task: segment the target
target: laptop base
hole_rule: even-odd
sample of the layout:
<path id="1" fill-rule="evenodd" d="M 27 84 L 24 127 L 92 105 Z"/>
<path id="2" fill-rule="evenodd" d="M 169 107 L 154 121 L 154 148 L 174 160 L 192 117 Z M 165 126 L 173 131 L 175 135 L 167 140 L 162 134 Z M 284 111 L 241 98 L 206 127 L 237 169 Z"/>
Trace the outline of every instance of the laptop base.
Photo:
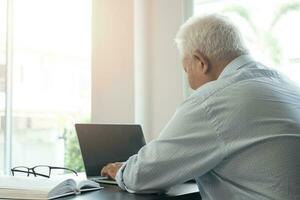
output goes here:
<path id="1" fill-rule="evenodd" d="M 100 176 L 97 176 L 93 177 L 88 177 L 88 179 L 98 183 L 110 184 L 117 185 L 117 182 L 114 180 L 107 177 Z"/>

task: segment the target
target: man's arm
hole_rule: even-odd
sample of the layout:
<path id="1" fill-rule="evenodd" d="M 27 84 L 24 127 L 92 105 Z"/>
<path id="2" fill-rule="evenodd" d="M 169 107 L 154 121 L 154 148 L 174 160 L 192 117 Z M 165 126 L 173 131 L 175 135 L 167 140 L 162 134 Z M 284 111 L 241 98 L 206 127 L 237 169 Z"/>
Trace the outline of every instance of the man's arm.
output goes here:
<path id="1" fill-rule="evenodd" d="M 224 150 L 222 141 L 215 129 L 204 104 L 199 104 L 192 99 L 187 101 L 179 107 L 177 111 L 167 125 L 158 138 L 144 146 L 137 154 L 130 157 L 123 166 L 119 165 L 116 169 L 118 173 L 114 176 L 120 187 L 128 191 L 141 193 L 150 192 L 157 192 L 165 190 L 174 185 L 202 175 L 216 166 L 224 158 Z"/>

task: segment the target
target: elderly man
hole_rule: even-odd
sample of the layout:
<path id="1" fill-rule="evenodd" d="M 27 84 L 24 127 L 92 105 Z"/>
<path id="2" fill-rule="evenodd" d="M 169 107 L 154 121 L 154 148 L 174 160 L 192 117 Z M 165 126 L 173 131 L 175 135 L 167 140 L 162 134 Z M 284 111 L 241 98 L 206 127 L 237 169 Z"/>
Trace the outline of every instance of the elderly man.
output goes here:
<path id="1" fill-rule="evenodd" d="M 174 185 L 195 178 L 203 200 L 210 199 L 250 199 L 300 199 L 300 91 L 298 87 L 277 72 L 268 68 L 257 62 L 250 57 L 241 37 L 235 26 L 224 17 L 216 15 L 210 15 L 190 19 L 180 28 L 176 41 L 181 54 L 184 69 L 188 76 L 190 87 L 196 91 L 178 107 L 174 115 L 160 134 L 158 138 L 147 144 L 136 154 L 123 163 L 111 163 L 102 169 L 102 174 L 116 179 L 120 187 L 130 192 L 140 193 L 162 191 Z"/>

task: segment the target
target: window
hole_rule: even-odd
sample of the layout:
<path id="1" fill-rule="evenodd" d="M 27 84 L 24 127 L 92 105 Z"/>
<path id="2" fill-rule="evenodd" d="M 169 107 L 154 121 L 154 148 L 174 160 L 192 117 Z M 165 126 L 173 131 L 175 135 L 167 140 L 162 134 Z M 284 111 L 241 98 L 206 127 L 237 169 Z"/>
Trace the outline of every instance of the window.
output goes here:
<path id="1" fill-rule="evenodd" d="M 23 165 L 30 166 L 41 164 L 70 167 L 80 171 L 83 167 L 77 140 L 74 130 L 74 122 L 90 122 L 91 90 L 90 80 L 91 66 L 90 60 L 91 20 L 91 1 L 85 0 L 13 0 L 11 25 L 13 31 L 9 33 L 12 39 L 12 97 L 11 101 L 12 119 L 12 155 L 12 161 L 11 166 Z M 5 73 L 1 72 L 0 81 L 0 113 L 3 117 L 2 111 L 8 104 L 4 105 L 2 99 L 4 94 L 1 89 L 1 83 L 7 81 L 1 77 Z M 9 145 L 0 141 L 0 148 L 4 145 Z M 0 32 L 4 26 L 0 22 Z M 2 164 L 3 155 L 0 159 Z M 0 43 L 1 47 L 6 46 Z"/>
<path id="2" fill-rule="evenodd" d="M 251 52 L 254 57 L 268 66 L 276 69 L 284 73 L 291 79 L 300 84 L 300 54 L 299 50 L 300 38 L 300 27 L 297 25 L 300 18 L 300 1 L 284 0 L 266 0 L 262 1 L 258 0 L 253 0 L 249 1 L 245 0 L 194 0 L 194 15 L 199 15 L 215 13 L 219 13 L 229 17 L 239 28 L 242 33 Z"/>
<path id="3" fill-rule="evenodd" d="M 0 174 L 2 174 L 4 169 L 3 170 L 4 165 L 2 164 L 4 160 L 4 140 L 5 120 L 5 110 L 6 88 L 6 37 L 6 24 L 7 20 L 6 15 L 7 17 L 6 8 L 7 8 L 6 1 L 2 0 L 0 0 Z"/>

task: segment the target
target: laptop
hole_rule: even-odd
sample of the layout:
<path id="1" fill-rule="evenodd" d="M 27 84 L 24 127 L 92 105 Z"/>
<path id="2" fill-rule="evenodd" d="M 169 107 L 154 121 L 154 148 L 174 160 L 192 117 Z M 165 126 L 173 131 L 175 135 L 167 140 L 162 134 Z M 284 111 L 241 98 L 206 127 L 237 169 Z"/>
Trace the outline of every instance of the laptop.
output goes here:
<path id="1" fill-rule="evenodd" d="M 101 177 L 100 174 L 101 169 L 108 163 L 125 161 L 131 156 L 137 153 L 141 147 L 145 146 L 145 141 L 141 126 L 140 125 L 122 124 L 75 124 L 77 134 L 84 163 L 86 174 L 88 179 L 101 183 L 117 184 L 116 181 L 110 179 L 106 177 Z"/>

